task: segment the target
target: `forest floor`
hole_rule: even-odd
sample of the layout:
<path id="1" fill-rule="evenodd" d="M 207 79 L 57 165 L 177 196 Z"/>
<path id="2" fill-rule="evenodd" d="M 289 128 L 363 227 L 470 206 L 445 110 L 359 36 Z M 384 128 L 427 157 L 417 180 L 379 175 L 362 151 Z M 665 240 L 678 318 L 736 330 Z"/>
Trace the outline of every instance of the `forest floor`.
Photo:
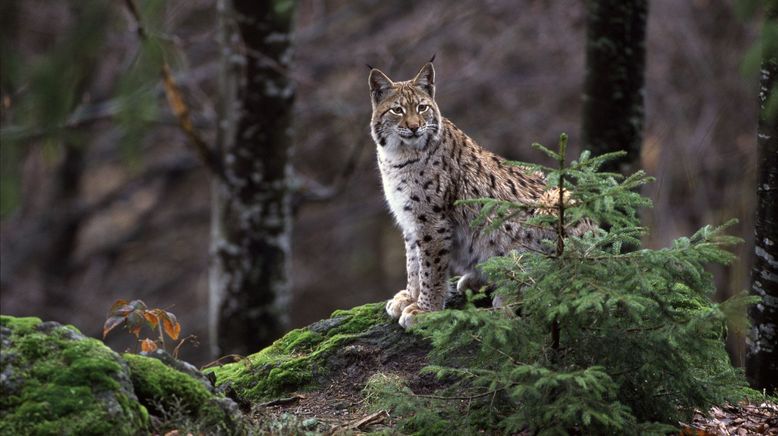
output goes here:
<path id="1" fill-rule="evenodd" d="M 741 436 L 758 434 L 763 435 L 778 435 L 778 405 L 771 402 L 763 402 L 759 404 L 752 403 L 714 407 L 706 414 L 701 411 L 696 411 L 691 424 L 685 425 L 683 434 L 696 435 L 736 435 Z"/>
<path id="2" fill-rule="evenodd" d="M 394 429 L 396 423 L 390 413 L 384 410 L 374 412 L 365 407 L 364 386 L 370 375 L 386 369 L 365 367 L 360 370 L 356 378 L 352 375 L 340 377 L 328 386 L 316 391 L 295 394 L 287 398 L 256 405 L 252 409 L 250 418 L 257 426 L 266 421 L 283 422 L 283 416 L 291 416 L 303 423 L 310 423 L 311 427 L 324 428 L 325 435 L 356 434 Z M 681 423 L 683 435 L 705 436 L 710 435 L 744 436 L 749 435 L 778 435 L 778 405 L 770 402 L 764 402 L 759 404 L 753 403 L 712 407 L 707 414 L 697 410 L 691 423 Z M 440 382 L 436 380 L 430 375 L 421 376 L 417 373 L 425 363 L 425 356 L 418 355 L 400 362 L 400 367 L 396 367 L 403 376 L 412 381 L 411 388 L 414 393 L 421 394 L 431 393 L 440 386 Z"/>
<path id="3" fill-rule="evenodd" d="M 382 302 L 334 312 L 332 317 L 290 332 L 270 346 L 240 362 L 232 363 L 210 369 L 209 376 L 221 382 L 219 389 L 238 404 L 258 434 L 320 434 L 331 435 L 373 433 L 397 434 L 406 422 L 386 403 L 381 400 L 387 386 L 401 386 L 402 394 L 422 397 L 438 395 L 449 383 L 421 370 L 430 364 L 431 343 L 421 335 L 410 334 L 385 317 Z M 683 429 L 681 435 L 746 435 L 755 434 L 778 435 L 778 404 L 757 397 L 749 403 L 713 407 L 705 413 L 698 410 L 689 423 L 675 423 Z M 444 398 L 462 413 L 467 413 L 470 403 L 465 397 Z M 486 434 L 493 434 L 496 429 L 483 429 Z"/>
<path id="4" fill-rule="evenodd" d="M 294 394 L 289 397 L 253 406 L 249 417 L 257 426 L 264 422 L 283 422 L 285 415 L 323 431 L 325 435 L 356 434 L 394 429 L 396 423 L 390 413 L 384 410 L 373 411 L 366 407 L 363 389 L 368 378 L 378 372 L 391 372 L 409 380 L 411 390 L 417 394 L 430 394 L 442 386 L 431 374 L 420 375 L 419 370 L 427 363 L 425 354 L 420 352 L 413 355 L 407 355 L 383 365 L 361 365 L 352 373 L 342 375 L 327 386 L 315 391 Z M 778 405 L 770 402 L 750 403 L 712 407 L 707 414 L 697 409 L 691 423 L 680 423 L 683 429 L 681 435 L 705 436 L 710 435 L 778 435 Z"/>
<path id="5" fill-rule="evenodd" d="M 430 374 L 421 374 L 420 370 L 428 364 L 427 350 L 417 349 L 407 353 L 384 355 L 378 350 L 371 350 L 369 345 L 358 345 L 359 350 L 354 350 L 355 355 L 364 357 L 348 367 L 328 384 L 316 390 L 295 393 L 287 397 L 251 406 L 249 418 L 260 427 L 263 422 L 283 422 L 285 415 L 319 430 L 324 429 L 324 434 L 346 434 L 377 431 L 394 428 L 395 420 L 387 411 L 381 410 L 377 411 L 368 409 L 364 389 L 369 378 L 378 372 L 396 375 L 408 381 L 408 387 L 416 394 L 430 394 L 441 387 L 443 383 Z"/>

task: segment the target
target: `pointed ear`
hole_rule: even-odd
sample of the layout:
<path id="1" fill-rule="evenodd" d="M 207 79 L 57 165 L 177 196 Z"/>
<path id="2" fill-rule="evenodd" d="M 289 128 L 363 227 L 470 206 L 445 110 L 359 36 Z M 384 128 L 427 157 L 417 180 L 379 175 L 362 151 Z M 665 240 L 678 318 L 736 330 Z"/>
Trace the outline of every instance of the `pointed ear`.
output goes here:
<path id="1" fill-rule="evenodd" d="M 369 76 L 369 84 L 372 98 L 374 103 L 380 102 L 386 95 L 388 90 L 392 87 L 393 83 L 384 73 L 377 69 L 371 69 Z"/>
<path id="2" fill-rule="evenodd" d="M 435 73 L 434 68 L 431 62 L 424 65 L 413 80 L 413 85 L 425 91 L 428 95 L 434 99 L 435 89 Z"/>

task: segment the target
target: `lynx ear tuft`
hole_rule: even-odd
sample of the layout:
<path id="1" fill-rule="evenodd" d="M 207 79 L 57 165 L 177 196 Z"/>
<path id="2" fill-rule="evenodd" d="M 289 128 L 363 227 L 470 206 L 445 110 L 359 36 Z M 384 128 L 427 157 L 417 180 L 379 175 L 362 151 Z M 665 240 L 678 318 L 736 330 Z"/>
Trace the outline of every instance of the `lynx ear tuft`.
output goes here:
<path id="1" fill-rule="evenodd" d="M 435 73 L 433 64 L 430 62 L 423 66 L 416 76 L 413 80 L 413 85 L 421 89 L 434 99 L 435 89 Z"/>
<path id="2" fill-rule="evenodd" d="M 372 98 L 374 103 L 378 103 L 385 97 L 388 90 L 393 86 L 393 82 L 383 73 L 379 69 L 372 68 L 369 75 L 369 84 Z"/>
<path id="3" fill-rule="evenodd" d="M 428 62 L 429 63 L 433 63 L 435 59 L 436 55 L 436 53 L 434 53 Z"/>

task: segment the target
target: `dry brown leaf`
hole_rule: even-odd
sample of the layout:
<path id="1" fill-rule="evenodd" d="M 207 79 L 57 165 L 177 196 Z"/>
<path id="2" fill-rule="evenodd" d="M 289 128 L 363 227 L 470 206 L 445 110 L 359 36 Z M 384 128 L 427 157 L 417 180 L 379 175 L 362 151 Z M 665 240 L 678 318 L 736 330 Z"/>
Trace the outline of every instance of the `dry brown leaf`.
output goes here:
<path id="1" fill-rule="evenodd" d="M 121 307 L 124 306 L 128 305 L 128 301 L 123 299 L 119 299 L 113 304 L 109 310 L 109 313 L 112 314 Z"/>
<path id="2" fill-rule="evenodd" d="M 158 345 L 153 340 L 149 339 L 145 339 L 141 341 L 141 351 L 146 352 L 152 352 L 157 350 L 158 349 Z"/>
<path id="3" fill-rule="evenodd" d="M 122 316 L 112 316 L 107 319 L 103 327 L 103 338 L 105 338 L 109 332 L 118 326 L 125 322 L 126 318 Z"/>
<path id="4" fill-rule="evenodd" d="M 168 336 L 172 338 L 173 340 L 177 340 L 179 336 L 181 330 L 181 326 L 175 319 L 171 320 L 168 316 L 162 319 L 163 327 Z"/>
<path id="5" fill-rule="evenodd" d="M 162 68 L 163 85 L 168 102 L 172 112 L 179 120 L 181 126 L 187 133 L 191 133 L 192 125 L 189 115 L 189 110 L 186 104 L 179 88 L 173 77 L 170 67 L 165 63 Z"/>
<path id="6" fill-rule="evenodd" d="M 159 318 L 153 312 L 149 311 L 144 311 L 143 315 L 147 322 L 150 324 L 151 328 L 156 328 L 159 322 Z"/>
<path id="7" fill-rule="evenodd" d="M 712 407 L 707 414 L 696 410 L 691 424 L 683 425 L 682 435 L 694 435 L 698 436 L 709 435 L 746 435 L 757 434 L 778 436 L 778 405 L 768 402 L 764 402 L 760 404 L 744 403 L 736 405 L 725 405 L 721 407 Z"/>

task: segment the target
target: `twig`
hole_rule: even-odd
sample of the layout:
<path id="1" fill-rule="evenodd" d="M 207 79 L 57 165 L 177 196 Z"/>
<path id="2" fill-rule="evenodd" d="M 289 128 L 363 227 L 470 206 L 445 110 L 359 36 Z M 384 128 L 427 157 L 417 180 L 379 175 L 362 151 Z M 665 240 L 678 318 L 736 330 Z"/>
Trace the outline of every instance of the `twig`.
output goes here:
<path id="1" fill-rule="evenodd" d="M 501 388 L 495 389 L 483 393 L 469 396 L 441 396 L 421 394 L 413 394 L 413 396 L 421 398 L 433 399 L 448 400 L 471 400 L 484 397 L 495 394 L 500 391 L 505 390 L 505 387 Z"/>
<path id="2" fill-rule="evenodd" d="M 145 40 L 148 37 L 143 26 L 139 11 L 132 0 L 125 0 L 125 5 L 127 9 L 133 18 L 136 25 L 136 32 L 140 38 Z"/>
<path id="3" fill-rule="evenodd" d="M 180 89 L 176 83 L 168 64 L 164 62 L 162 68 L 162 73 L 163 83 L 169 106 L 172 111 L 177 118 L 181 129 L 186 134 L 199 157 L 203 162 L 213 173 L 223 179 L 225 175 L 222 162 L 209 147 L 198 131 L 194 128 L 189 108 L 185 103 Z"/>
<path id="4" fill-rule="evenodd" d="M 247 357 L 237 354 L 229 354 L 220 357 L 215 360 L 208 363 L 200 367 L 200 371 L 214 366 L 221 365 L 223 360 L 229 358 L 233 359 L 232 362 L 227 363 L 232 363 L 249 360 L 247 361 L 251 362 Z"/>
<path id="5" fill-rule="evenodd" d="M 342 170 L 330 185 L 324 185 L 312 180 L 298 176 L 299 183 L 297 191 L 298 193 L 298 202 L 318 202 L 327 201 L 335 197 L 344 191 L 355 171 L 364 148 L 364 141 L 359 141 L 354 146 Z"/>
<path id="6" fill-rule="evenodd" d="M 381 410 L 350 423 L 334 426 L 324 433 L 327 436 L 344 434 L 350 430 L 358 430 L 362 427 L 371 424 L 376 424 L 390 417 L 387 411 Z"/>
<path id="7" fill-rule="evenodd" d="M 194 128 L 189 108 L 184 101 L 181 90 L 174 78 L 167 61 L 163 59 L 161 70 L 163 85 L 170 109 L 178 120 L 179 126 L 188 138 L 191 145 L 204 165 L 214 174 L 220 178 L 225 179 L 225 171 L 222 162 L 215 153 L 207 144 L 198 131 Z M 140 14 L 132 0 L 125 0 L 125 5 L 136 24 L 136 32 L 141 40 L 146 41 L 150 38 L 143 25 Z"/>
<path id="8" fill-rule="evenodd" d="M 390 417 L 389 416 L 388 412 L 384 410 L 381 410 L 365 417 L 350 425 L 348 427 L 352 429 L 358 429 L 369 424 L 374 424 L 380 422 Z"/>
<path id="9" fill-rule="evenodd" d="M 192 343 L 195 347 L 199 344 L 197 340 L 197 336 L 191 334 L 186 337 L 182 338 L 176 346 L 173 351 L 173 356 L 174 358 L 178 358 L 179 352 L 181 347 L 188 341 Z"/>
<path id="10" fill-rule="evenodd" d="M 304 395 L 296 394 L 291 397 L 278 399 L 269 401 L 264 403 L 258 404 L 254 407 L 261 408 L 287 404 L 295 402 L 305 398 Z"/>

